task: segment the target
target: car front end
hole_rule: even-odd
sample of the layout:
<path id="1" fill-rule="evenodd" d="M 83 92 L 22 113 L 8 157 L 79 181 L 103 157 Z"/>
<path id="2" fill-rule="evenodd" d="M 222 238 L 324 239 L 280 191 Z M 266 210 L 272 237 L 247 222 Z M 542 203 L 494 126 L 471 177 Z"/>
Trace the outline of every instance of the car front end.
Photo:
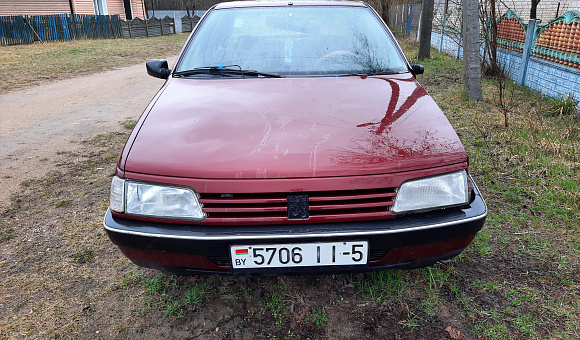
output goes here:
<path id="1" fill-rule="evenodd" d="M 151 70 L 150 74 L 168 79 L 139 120 L 120 157 L 111 188 L 111 205 L 104 218 L 105 231 L 125 255 L 138 265 L 181 274 L 205 272 L 234 275 L 270 275 L 312 273 L 356 272 L 394 268 L 418 268 L 458 255 L 482 228 L 487 214 L 485 203 L 468 171 L 468 159 L 459 138 L 435 102 L 419 84 L 390 32 L 371 8 L 360 2 L 263 3 L 243 2 L 216 5 L 199 23 L 174 70 Z M 375 45 L 363 36 L 364 47 L 333 48 L 343 43 L 339 38 L 352 34 L 325 27 L 322 14 L 329 12 L 331 17 L 373 20 L 372 30 L 383 30 Z M 367 53 L 383 46 L 388 56 L 378 61 Z M 255 11 L 262 11 L 259 24 L 239 18 L 256 16 Z M 228 38 L 216 38 L 218 26 Z M 202 29 L 214 34 L 204 41 Z M 328 45 L 322 46 L 317 39 L 322 36 Z M 239 54 L 231 57 L 227 47 Z M 259 55 L 261 45 L 269 47 Z M 298 17 L 312 20 L 293 21 Z M 248 60 L 248 66 L 237 60 Z"/>

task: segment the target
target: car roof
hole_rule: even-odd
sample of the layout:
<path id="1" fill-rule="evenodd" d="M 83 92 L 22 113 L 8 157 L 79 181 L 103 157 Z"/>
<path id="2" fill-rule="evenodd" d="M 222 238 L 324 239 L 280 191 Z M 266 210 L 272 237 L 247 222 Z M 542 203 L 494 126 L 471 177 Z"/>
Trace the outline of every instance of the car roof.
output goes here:
<path id="1" fill-rule="evenodd" d="M 367 5 L 363 2 L 358 1 L 342 0 L 335 0 L 323 1 L 319 0 L 311 1 L 277 1 L 267 0 L 265 1 L 239 1 L 225 2 L 217 4 L 213 9 L 234 8 L 259 7 L 273 7 L 294 5 L 297 6 L 341 6 L 364 7 Z"/>

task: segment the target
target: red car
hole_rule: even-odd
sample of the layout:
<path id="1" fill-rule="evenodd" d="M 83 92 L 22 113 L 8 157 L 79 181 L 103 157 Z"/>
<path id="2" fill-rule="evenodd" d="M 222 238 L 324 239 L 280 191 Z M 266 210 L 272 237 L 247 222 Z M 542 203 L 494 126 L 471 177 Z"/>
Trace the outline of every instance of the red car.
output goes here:
<path id="1" fill-rule="evenodd" d="M 361 271 L 422 267 L 460 254 L 482 227 L 488 211 L 468 171 L 468 159 L 460 140 L 439 107 L 414 77 L 423 71 L 422 66 L 409 64 L 391 32 L 373 9 L 363 2 L 243 2 L 220 3 L 209 10 L 191 35 L 173 69 L 169 69 L 165 60 L 147 61 L 148 74 L 167 80 L 136 124 L 121 154 L 111 188 L 111 202 L 103 223 L 112 242 L 137 265 L 182 274 L 203 272 L 239 275 L 251 274 L 268 275 Z"/>

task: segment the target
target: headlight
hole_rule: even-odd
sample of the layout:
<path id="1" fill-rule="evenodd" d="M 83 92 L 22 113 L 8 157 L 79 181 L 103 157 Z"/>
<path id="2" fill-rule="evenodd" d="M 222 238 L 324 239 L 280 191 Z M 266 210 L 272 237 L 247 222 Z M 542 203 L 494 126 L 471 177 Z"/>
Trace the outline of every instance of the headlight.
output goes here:
<path id="1" fill-rule="evenodd" d="M 198 200 L 197 194 L 192 190 L 187 188 L 157 185 L 131 181 L 127 181 L 115 176 L 112 181 L 110 206 L 111 210 L 118 212 L 123 212 L 127 214 L 158 218 L 178 219 L 199 221 L 204 219 L 206 215 L 202 210 L 202 207 Z"/>
<path id="2" fill-rule="evenodd" d="M 396 214 L 429 210 L 446 207 L 457 206 L 468 203 L 469 196 L 468 191 L 467 172 L 463 170 L 438 176 L 408 181 L 403 183 L 398 190 L 394 203 L 390 211 Z"/>

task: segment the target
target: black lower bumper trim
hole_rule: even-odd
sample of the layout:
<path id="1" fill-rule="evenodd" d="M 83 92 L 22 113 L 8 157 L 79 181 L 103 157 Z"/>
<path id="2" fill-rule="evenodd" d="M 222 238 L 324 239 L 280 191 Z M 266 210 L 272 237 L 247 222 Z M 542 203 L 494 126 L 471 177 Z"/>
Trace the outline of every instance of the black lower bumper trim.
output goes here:
<path id="1" fill-rule="evenodd" d="M 322 275 L 369 272 L 393 269 L 407 269 L 405 270 L 420 268 L 433 265 L 438 262 L 452 258 L 460 254 L 464 249 L 454 251 L 423 259 L 371 266 L 367 265 L 361 266 L 335 266 L 313 267 L 275 268 L 270 268 L 246 270 L 206 270 L 167 266 L 143 262 L 132 260 L 136 265 L 147 268 L 158 270 L 166 274 L 171 275 L 184 276 L 200 274 L 235 276 L 255 276 L 308 275 Z"/>

